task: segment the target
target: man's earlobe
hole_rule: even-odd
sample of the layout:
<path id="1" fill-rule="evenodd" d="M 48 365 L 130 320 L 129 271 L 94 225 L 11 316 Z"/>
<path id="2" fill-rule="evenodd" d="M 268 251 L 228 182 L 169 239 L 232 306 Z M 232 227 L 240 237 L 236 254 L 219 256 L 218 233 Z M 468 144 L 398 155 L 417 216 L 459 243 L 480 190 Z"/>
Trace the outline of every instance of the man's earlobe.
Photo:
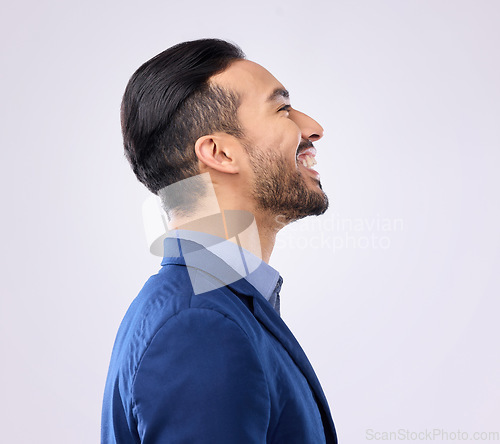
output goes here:
<path id="1" fill-rule="evenodd" d="M 221 172 L 233 174 L 239 172 L 239 170 L 231 143 L 229 139 L 231 136 L 225 134 L 221 135 L 208 135 L 200 137 L 195 144 L 195 152 L 200 162 L 204 164 L 209 169 L 213 169 Z"/>

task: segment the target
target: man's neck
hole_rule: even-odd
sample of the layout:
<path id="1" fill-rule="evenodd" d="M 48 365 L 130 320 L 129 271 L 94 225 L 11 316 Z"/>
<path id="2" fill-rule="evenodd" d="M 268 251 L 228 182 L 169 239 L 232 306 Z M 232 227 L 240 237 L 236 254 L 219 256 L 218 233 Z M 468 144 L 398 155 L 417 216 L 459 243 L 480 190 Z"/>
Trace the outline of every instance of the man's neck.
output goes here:
<path id="1" fill-rule="evenodd" d="M 269 223 L 269 217 L 255 217 L 252 213 L 242 210 L 227 210 L 221 209 L 219 213 L 209 215 L 196 213 L 188 216 L 173 216 L 168 223 L 169 230 L 182 229 L 197 231 L 216 236 L 229 240 L 238 244 L 243 248 L 257 256 L 268 264 L 275 244 L 276 235 L 279 230 L 275 225 Z"/>

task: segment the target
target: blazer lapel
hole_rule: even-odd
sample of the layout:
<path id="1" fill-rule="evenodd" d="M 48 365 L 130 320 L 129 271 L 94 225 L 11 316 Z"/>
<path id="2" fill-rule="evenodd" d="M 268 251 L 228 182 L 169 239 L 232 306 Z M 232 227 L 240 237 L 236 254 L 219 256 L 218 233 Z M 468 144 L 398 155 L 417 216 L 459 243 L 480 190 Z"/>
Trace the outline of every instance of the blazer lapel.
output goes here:
<path id="1" fill-rule="evenodd" d="M 333 422 L 326 398 L 324 394 L 318 379 L 310 363 L 301 347 L 293 335 L 284 322 L 264 298 L 254 297 L 254 315 L 280 342 L 287 351 L 295 363 L 305 376 L 318 403 L 325 430 L 326 442 L 329 444 L 337 444 L 336 434 Z"/>

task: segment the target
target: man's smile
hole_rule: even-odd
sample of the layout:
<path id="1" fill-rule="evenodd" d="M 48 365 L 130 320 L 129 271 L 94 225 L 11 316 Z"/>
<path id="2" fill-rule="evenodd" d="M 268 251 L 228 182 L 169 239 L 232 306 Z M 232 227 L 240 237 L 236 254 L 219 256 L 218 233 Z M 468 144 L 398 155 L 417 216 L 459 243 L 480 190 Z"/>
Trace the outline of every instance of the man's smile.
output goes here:
<path id="1" fill-rule="evenodd" d="M 307 144 L 303 149 L 299 145 L 298 154 L 296 157 L 298 166 L 304 168 L 313 175 L 318 181 L 320 178 L 320 174 L 315 170 L 312 167 L 317 164 L 315 157 L 317 153 L 316 148 L 310 143 L 308 147 Z"/>

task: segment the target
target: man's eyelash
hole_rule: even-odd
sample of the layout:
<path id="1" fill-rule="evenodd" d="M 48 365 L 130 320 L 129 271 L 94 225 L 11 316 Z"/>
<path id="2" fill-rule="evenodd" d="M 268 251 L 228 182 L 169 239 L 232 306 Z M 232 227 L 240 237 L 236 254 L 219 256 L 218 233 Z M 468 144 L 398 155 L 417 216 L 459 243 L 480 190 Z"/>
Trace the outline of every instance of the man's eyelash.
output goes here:
<path id="1" fill-rule="evenodd" d="M 291 107 L 291 105 L 284 105 L 283 107 L 278 110 L 279 111 L 288 111 L 286 112 L 290 111 Z"/>

